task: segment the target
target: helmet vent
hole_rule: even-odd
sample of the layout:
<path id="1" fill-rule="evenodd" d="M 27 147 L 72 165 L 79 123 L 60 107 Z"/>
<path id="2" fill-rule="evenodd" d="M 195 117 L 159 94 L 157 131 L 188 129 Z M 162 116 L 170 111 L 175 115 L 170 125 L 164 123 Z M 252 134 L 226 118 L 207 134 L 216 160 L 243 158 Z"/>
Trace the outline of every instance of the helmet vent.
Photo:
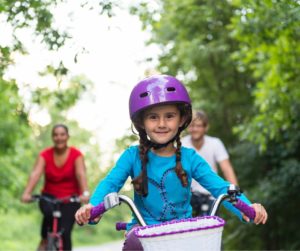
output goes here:
<path id="1" fill-rule="evenodd" d="M 145 93 L 141 93 L 140 96 L 142 98 L 146 97 L 150 94 L 147 92 L 143 92 Z"/>
<path id="2" fill-rule="evenodd" d="M 173 87 L 167 87 L 167 91 L 170 92 L 174 92 L 176 89 Z"/>

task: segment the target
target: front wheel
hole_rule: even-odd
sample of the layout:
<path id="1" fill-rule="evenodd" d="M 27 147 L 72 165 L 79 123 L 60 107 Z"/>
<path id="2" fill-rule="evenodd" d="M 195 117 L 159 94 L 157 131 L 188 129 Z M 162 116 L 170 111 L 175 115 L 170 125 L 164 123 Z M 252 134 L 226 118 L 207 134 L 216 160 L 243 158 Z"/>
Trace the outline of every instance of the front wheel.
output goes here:
<path id="1" fill-rule="evenodd" d="M 47 239 L 47 245 L 46 250 L 49 251 L 59 251 L 63 249 L 60 249 L 61 242 L 59 237 L 55 236 L 51 236 L 49 235 Z"/>

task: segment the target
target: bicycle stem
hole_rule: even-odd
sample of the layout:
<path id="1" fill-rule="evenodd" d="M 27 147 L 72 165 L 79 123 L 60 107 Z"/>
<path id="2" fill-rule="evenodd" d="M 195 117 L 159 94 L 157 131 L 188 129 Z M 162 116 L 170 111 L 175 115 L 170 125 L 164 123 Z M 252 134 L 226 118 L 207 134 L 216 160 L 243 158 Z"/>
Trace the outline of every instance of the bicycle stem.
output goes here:
<path id="1" fill-rule="evenodd" d="M 214 201 L 213 206 L 211 210 L 209 215 L 213 216 L 217 215 L 218 210 L 220 206 L 223 201 L 230 197 L 228 194 L 224 194 L 220 196 Z"/>
<path id="2" fill-rule="evenodd" d="M 128 198 L 130 197 L 124 195 L 120 195 L 114 192 L 105 196 L 104 201 L 104 206 L 106 210 L 110 209 L 116 206 L 121 204 L 121 202 L 123 202 L 129 206 L 129 207 L 136 217 L 138 221 L 141 226 L 146 226 L 146 224 L 142 216 L 135 205 L 131 198 Z"/>
<path id="3" fill-rule="evenodd" d="M 130 208 L 135 215 L 138 221 L 141 226 L 146 226 L 146 224 L 143 218 L 136 207 L 132 200 L 128 197 L 123 195 L 119 195 L 119 197 L 120 201 L 125 202 Z"/>
<path id="4" fill-rule="evenodd" d="M 239 187 L 235 185 L 231 184 L 230 184 L 227 191 L 227 194 L 224 194 L 220 196 L 215 200 L 212 208 L 209 215 L 213 216 L 217 215 L 218 210 L 222 202 L 228 199 L 231 203 L 235 204 L 237 202 L 237 198 L 236 196 L 241 194 L 241 191 Z"/>

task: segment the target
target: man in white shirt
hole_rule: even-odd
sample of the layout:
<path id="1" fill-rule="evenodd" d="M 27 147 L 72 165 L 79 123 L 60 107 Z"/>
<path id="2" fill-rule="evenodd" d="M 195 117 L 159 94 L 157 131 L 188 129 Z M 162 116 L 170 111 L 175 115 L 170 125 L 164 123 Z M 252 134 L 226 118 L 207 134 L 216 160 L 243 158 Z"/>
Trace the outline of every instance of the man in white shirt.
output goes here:
<path id="1" fill-rule="evenodd" d="M 233 184 L 238 185 L 237 178 L 235 174 L 234 170 L 229 159 L 229 156 L 223 143 L 219 138 L 213 137 L 206 135 L 209 127 L 207 115 L 202 111 L 198 111 L 193 115 L 193 119 L 188 129 L 189 135 L 183 137 L 181 141 L 183 146 L 194 149 L 197 153 L 207 161 L 215 172 L 218 172 L 218 165 L 223 173 L 224 178 Z M 209 213 L 213 198 L 206 189 L 201 186 L 197 182 L 193 180 L 192 183 L 192 198 L 191 203 L 193 208 L 193 212 L 194 216 L 202 215 L 206 215 Z"/>

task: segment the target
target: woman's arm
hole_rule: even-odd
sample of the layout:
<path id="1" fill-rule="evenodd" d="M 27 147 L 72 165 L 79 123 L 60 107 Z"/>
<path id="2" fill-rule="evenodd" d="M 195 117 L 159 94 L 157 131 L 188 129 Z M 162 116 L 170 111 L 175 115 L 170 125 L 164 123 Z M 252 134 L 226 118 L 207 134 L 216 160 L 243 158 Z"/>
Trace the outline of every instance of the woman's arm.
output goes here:
<path id="1" fill-rule="evenodd" d="M 29 177 L 29 179 L 25 189 L 22 196 L 21 201 L 25 203 L 30 201 L 31 199 L 31 194 L 39 180 L 41 176 L 44 172 L 45 166 L 45 161 L 43 157 L 39 156 L 38 157 L 35 164 L 33 169 Z"/>
<path id="2" fill-rule="evenodd" d="M 87 180 L 86 175 L 86 168 L 83 156 L 79 156 L 75 161 L 75 167 L 76 177 L 78 181 L 80 188 L 81 192 L 82 190 L 82 195 L 80 196 L 81 202 L 86 203 L 89 201 L 89 192 Z"/>

